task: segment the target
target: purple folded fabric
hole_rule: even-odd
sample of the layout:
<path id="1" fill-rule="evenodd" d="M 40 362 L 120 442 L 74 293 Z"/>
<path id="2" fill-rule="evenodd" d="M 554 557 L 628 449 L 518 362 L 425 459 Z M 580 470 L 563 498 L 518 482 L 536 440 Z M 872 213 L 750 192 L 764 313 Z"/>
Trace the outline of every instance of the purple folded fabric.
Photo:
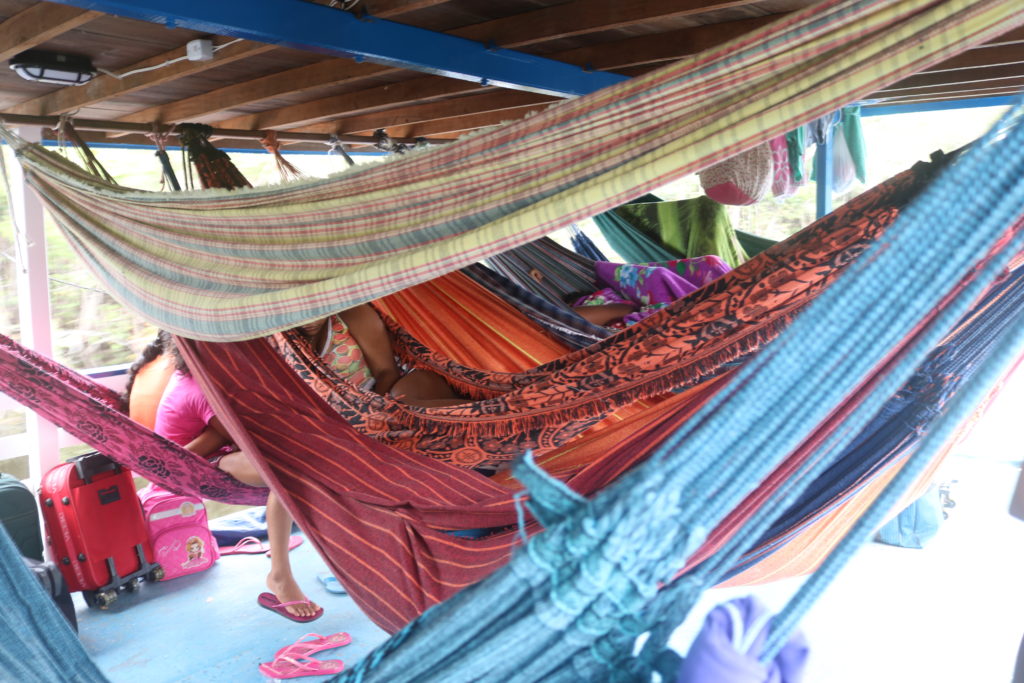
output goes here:
<path id="1" fill-rule="evenodd" d="M 702 629 L 694 641 L 678 672 L 676 683 L 798 683 L 802 680 L 808 653 L 807 641 L 801 633 L 795 633 L 772 661 L 765 664 L 759 662 L 763 644 L 768 635 L 771 613 L 751 596 L 732 600 L 716 607 L 707 615 Z"/>
<path id="2" fill-rule="evenodd" d="M 732 269 L 719 256 L 709 255 L 690 259 L 680 259 L 659 263 L 637 264 L 621 264 L 601 261 L 595 262 L 595 274 L 598 281 L 608 287 L 595 294 L 601 296 L 599 301 L 593 294 L 585 303 L 632 303 L 638 310 L 622 318 L 626 325 L 635 323 L 677 300 L 688 295 Z"/>

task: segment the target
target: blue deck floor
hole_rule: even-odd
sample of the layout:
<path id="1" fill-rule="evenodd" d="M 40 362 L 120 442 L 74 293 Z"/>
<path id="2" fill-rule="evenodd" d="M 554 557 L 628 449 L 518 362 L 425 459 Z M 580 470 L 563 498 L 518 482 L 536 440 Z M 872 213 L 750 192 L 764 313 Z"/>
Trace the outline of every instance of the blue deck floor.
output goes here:
<path id="1" fill-rule="evenodd" d="M 257 594 L 266 590 L 264 582 L 271 561 L 262 554 L 223 556 L 210 570 L 164 582 L 143 584 L 138 593 L 124 593 L 107 610 L 87 609 L 79 593 L 75 595 L 81 642 L 111 682 L 156 683 L 172 682 L 235 683 L 269 680 L 258 671 L 258 663 L 271 660 L 278 649 L 313 631 L 323 635 L 344 631 L 352 635 L 352 644 L 315 655 L 321 659 L 342 659 L 348 666 L 365 656 L 388 636 L 365 616 L 348 596 L 329 593 L 315 577 L 327 568 L 310 543 L 303 543 L 292 551 L 291 560 L 296 577 L 310 598 L 325 608 L 325 614 L 314 623 L 294 623 L 256 605 Z M 301 680 L 318 681 L 328 677 L 308 677 Z"/>

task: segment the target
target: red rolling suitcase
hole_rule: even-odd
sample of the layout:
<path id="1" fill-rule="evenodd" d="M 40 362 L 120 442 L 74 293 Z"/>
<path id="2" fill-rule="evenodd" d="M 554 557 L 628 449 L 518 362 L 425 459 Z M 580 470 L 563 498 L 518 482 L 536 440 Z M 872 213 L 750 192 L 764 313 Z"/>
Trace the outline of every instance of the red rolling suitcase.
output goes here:
<path id="1" fill-rule="evenodd" d="M 52 560 L 56 562 L 71 591 L 82 591 L 88 606 L 106 607 L 117 597 L 119 588 L 136 591 L 142 579 L 159 580 L 163 572 L 153 561 L 153 553 L 131 473 L 99 453 L 92 452 L 72 459 L 52 469 L 44 476 L 39 493 L 47 544 Z"/>

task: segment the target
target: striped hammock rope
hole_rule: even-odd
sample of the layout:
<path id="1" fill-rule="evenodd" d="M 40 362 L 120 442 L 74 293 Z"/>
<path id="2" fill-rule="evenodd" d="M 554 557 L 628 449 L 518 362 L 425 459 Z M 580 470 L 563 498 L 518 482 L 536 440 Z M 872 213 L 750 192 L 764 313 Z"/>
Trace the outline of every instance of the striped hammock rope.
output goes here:
<path id="1" fill-rule="evenodd" d="M 128 190 L 99 181 L 67 162 L 2 130 L 0 136 L 15 146 L 30 182 L 43 198 L 66 236 L 116 299 L 160 327 L 189 338 L 214 341 L 247 339 L 290 328 L 431 278 L 540 237 L 564 225 L 618 206 L 650 189 L 745 150 L 1024 23 L 1017 0 L 824 0 L 728 43 L 637 78 L 555 106 L 539 114 L 463 141 L 333 177 L 273 187 L 169 195 Z"/>

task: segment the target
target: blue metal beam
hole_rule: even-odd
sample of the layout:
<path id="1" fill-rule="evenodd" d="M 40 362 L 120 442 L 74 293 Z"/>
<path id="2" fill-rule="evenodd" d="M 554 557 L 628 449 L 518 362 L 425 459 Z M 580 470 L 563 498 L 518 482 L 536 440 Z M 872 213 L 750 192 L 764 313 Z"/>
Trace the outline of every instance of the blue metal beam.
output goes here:
<path id="1" fill-rule="evenodd" d="M 496 86 L 566 97 L 585 94 L 626 79 L 619 74 L 586 70 L 557 61 L 510 50 L 487 46 L 482 43 L 367 16 L 358 18 L 348 12 L 300 0 L 99 0 L 56 0 L 56 2 L 99 12 L 215 34 L 335 55 Z"/>
<path id="2" fill-rule="evenodd" d="M 877 105 L 873 107 L 869 102 L 862 103 L 861 117 L 881 116 L 885 115 L 974 108 L 994 106 L 1009 106 L 1019 99 L 1015 96 L 994 96 L 996 97 L 972 98 L 905 104 Z"/>
<path id="3" fill-rule="evenodd" d="M 816 186 L 816 214 L 819 219 L 831 212 L 833 207 L 832 197 L 833 177 L 833 128 L 827 128 L 824 143 L 817 145 L 814 158 Z"/>

